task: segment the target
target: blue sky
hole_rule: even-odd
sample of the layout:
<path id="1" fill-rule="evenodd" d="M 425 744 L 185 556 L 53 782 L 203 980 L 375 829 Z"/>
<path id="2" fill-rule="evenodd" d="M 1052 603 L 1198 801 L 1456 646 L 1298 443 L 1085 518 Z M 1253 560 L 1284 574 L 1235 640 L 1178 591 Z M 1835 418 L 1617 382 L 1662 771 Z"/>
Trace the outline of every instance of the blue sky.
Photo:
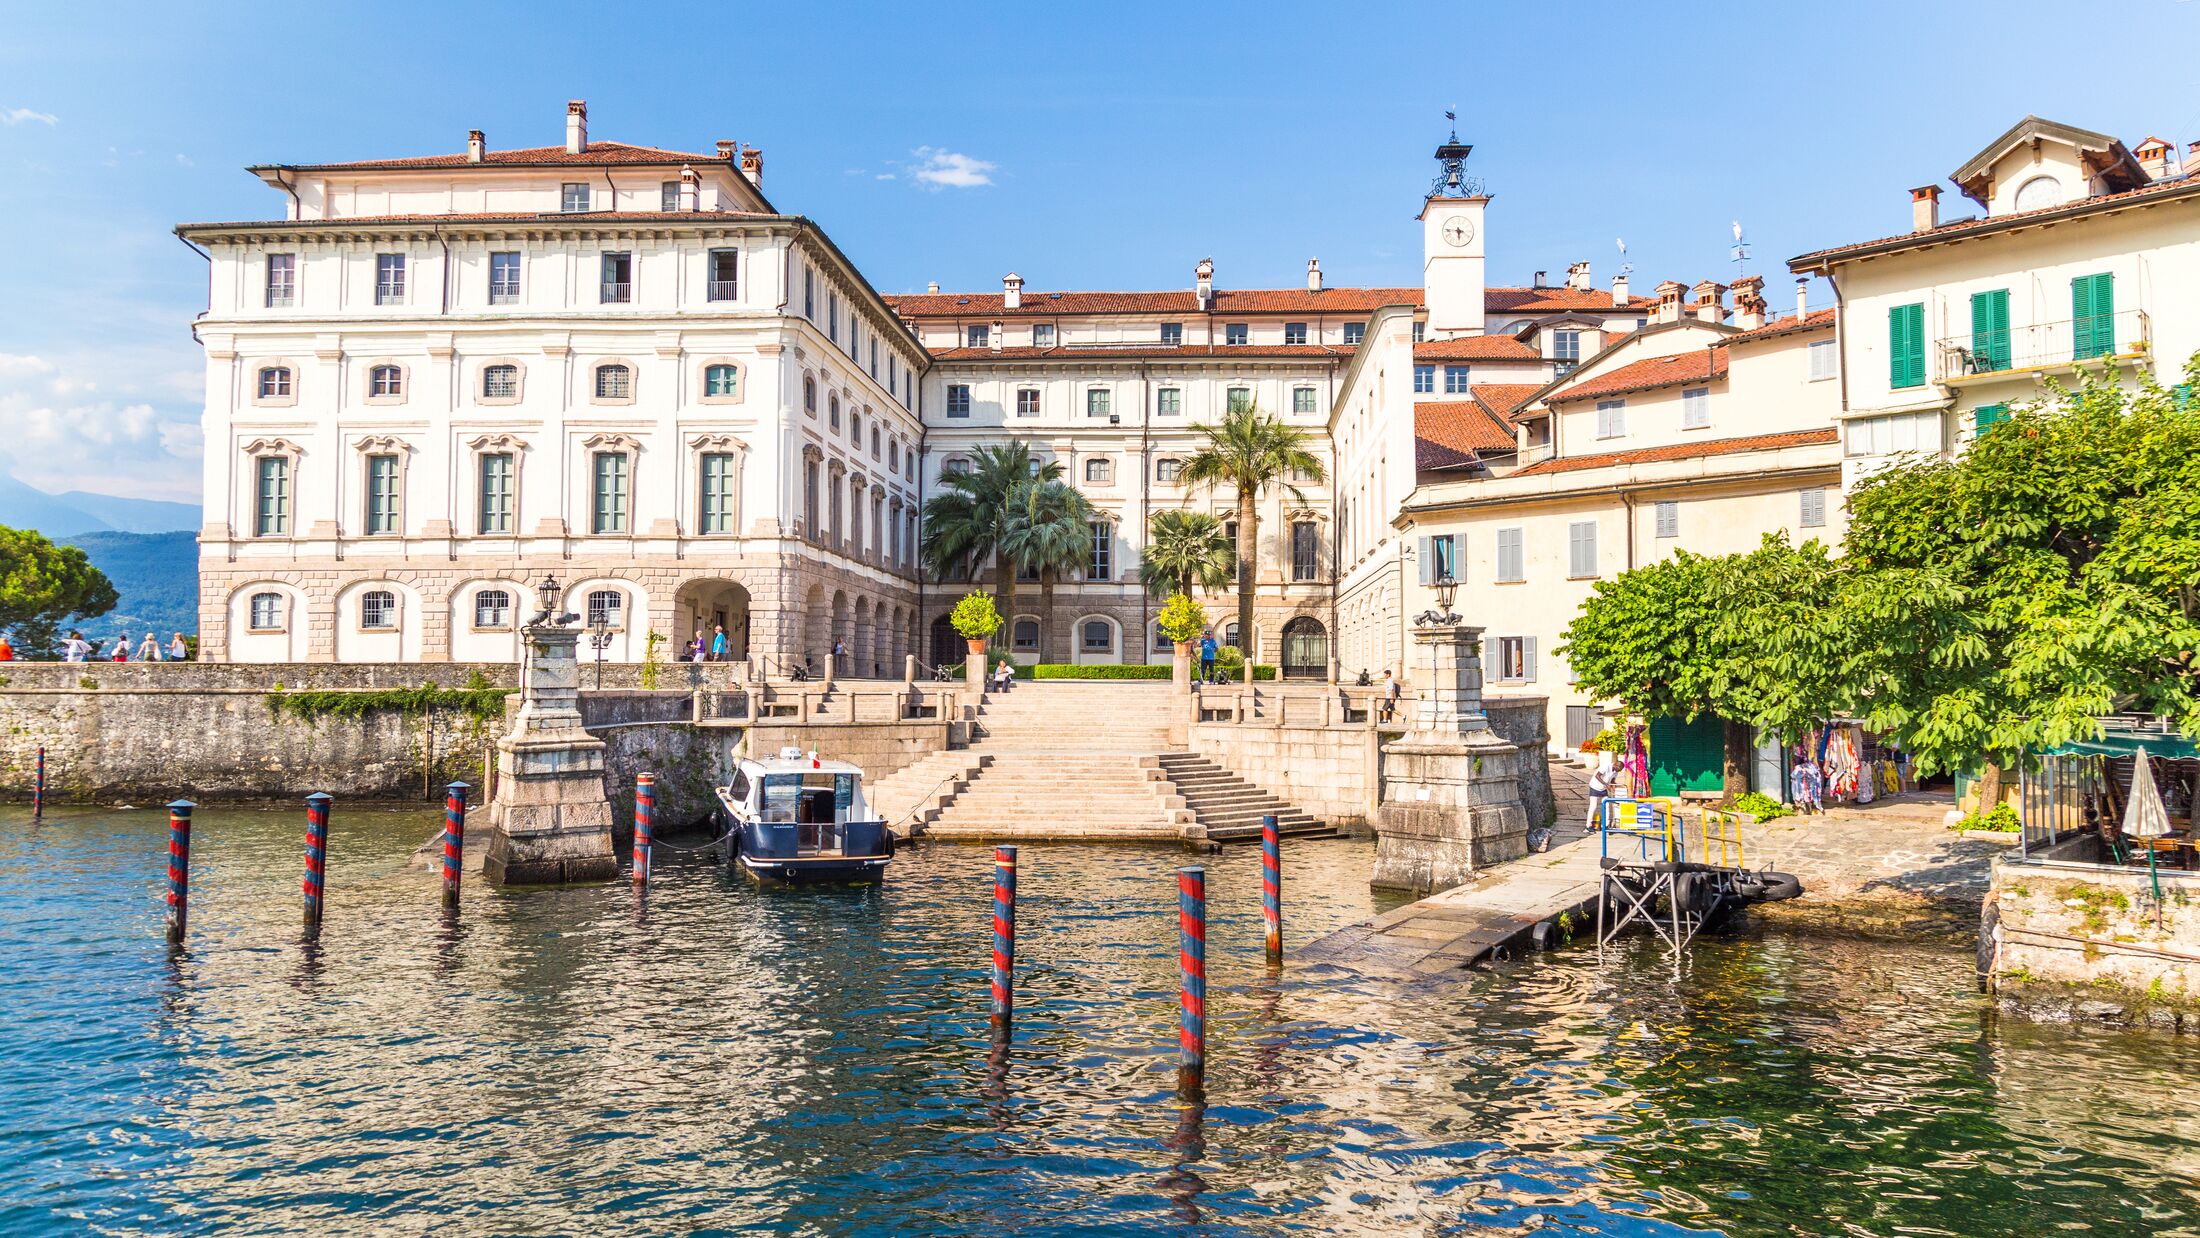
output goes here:
<path id="1" fill-rule="evenodd" d="M 5 21 L 0 57 L 0 223 L 15 249 L 0 278 L 0 433 L 12 447 L 6 469 L 37 486 L 163 498 L 196 498 L 201 361 L 186 328 L 204 302 L 205 264 L 168 232 L 176 221 L 269 217 L 280 203 L 243 165 L 458 151 L 472 126 L 500 148 L 560 142 L 565 99 L 589 99 L 592 136 L 692 150 L 731 137 L 765 149 L 767 191 L 781 208 L 817 218 L 883 291 L 992 288 L 1013 268 L 1035 289 L 1186 287 L 1196 259 L 1212 255 L 1224 286 L 1293 286 L 1316 255 L 1332 284 L 1412 284 L 1418 277 L 1417 209 L 1449 106 L 1490 190 L 1491 282 L 1517 283 L 1585 258 L 1605 285 L 1625 237 L 1639 290 L 1662 278 L 1731 277 L 1729 224 L 1740 222 L 1782 305 L 1786 256 L 1903 229 L 1909 187 L 1938 179 L 2028 111 L 2125 137 L 2200 138 L 2200 2 L 2172 0 L 2068 4 L 1927 4 L 1422 6 L 1261 4 L 1061 6 L 992 18 L 983 6 L 428 4 L 23 7 Z"/>

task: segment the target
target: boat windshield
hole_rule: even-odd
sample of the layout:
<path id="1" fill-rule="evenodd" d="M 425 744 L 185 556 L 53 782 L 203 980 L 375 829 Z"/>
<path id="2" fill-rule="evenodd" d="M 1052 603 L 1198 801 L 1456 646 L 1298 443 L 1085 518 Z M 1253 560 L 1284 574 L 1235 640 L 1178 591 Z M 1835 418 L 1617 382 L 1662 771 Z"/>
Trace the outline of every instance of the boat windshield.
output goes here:
<path id="1" fill-rule="evenodd" d="M 855 773 L 809 772 L 764 775 L 761 820 L 767 822 L 814 824 L 843 823 L 848 820 L 855 796 L 856 780 Z"/>

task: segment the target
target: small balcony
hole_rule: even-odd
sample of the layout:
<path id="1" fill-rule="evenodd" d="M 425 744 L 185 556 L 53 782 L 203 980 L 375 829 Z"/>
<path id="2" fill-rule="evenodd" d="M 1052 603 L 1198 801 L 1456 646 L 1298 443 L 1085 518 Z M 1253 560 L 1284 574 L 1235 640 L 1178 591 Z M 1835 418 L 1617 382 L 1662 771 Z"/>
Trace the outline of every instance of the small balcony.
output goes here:
<path id="1" fill-rule="evenodd" d="M 739 300 L 737 282 L 733 280 L 710 279 L 707 283 L 706 296 L 709 301 L 730 301 Z"/>
<path id="2" fill-rule="evenodd" d="M 632 301 L 632 283 L 625 281 L 607 281 L 602 282 L 600 286 L 600 302 L 604 304 L 627 303 Z"/>
<path id="3" fill-rule="evenodd" d="M 1939 380 L 1955 388 L 1994 380 L 2003 375 L 2034 375 L 2101 359 L 2130 359 L 2151 353 L 2150 319 L 2144 310 L 2128 309 L 2106 315 L 2013 327 L 2004 332 L 1967 333 L 1938 340 Z"/>

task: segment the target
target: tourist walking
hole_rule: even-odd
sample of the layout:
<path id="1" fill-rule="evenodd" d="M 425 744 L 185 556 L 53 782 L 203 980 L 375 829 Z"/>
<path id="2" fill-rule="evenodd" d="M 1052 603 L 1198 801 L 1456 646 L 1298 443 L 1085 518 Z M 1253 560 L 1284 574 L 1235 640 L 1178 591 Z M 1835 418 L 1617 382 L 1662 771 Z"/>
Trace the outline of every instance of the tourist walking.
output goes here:
<path id="1" fill-rule="evenodd" d="M 187 661 L 190 657 L 190 648 L 183 633 L 175 632 L 168 647 L 168 660 L 173 661 Z"/>
<path id="2" fill-rule="evenodd" d="M 706 661 L 706 637 L 699 624 L 695 629 L 687 651 L 689 661 L 699 663 Z"/>
<path id="3" fill-rule="evenodd" d="M 847 648 L 844 642 L 836 640 L 831 649 L 829 670 L 836 679 L 840 677 L 845 667 Z"/>
<path id="4" fill-rule="evenodd" d="M 155 634 L 149 630 L 137 650 L 136 660 L 143 662 L 161 662 L 163 658 L 163 649 Z"/>
<path id="5" fill-rule="evenodd" d="M 1615 773 L 1599 766 L 1591 771 L 1587 786 L 1588 800 L 1586 827 L 1591 833 L 1600 827 L 1603 806 L 1609 795 Z"/>
<path id="6" fill-rule="evenodd" d="M 81 631 L 72 630 L 62 646 L 64 661 L 71 663 L 83 663 L 93 654 L 93 646 L 83 638 Z"/>
<path id="7" fill-rule="evenodd" d="M 1402 691 L 1402 684 L 1387 668 L 1382 674 L 1381 703 L 1378 722 L 1389 723 L 1394 722 Z"/>
<path id="8" fill-rule="evenodd" d="M 1212 634 L 1204 635 L 1199 645 L 1200 669 L 1200 681 L 1204 683 L 1211 682 L 1219 650 L 1217 643 Z"/>
<path id="9" fill-rule="evenodd" d="M 710 644 L 710 660 L 714 662 L 721 662 L 726 660 L 729 649 L 728 640 L 722 625 L 714 625 L 713 633 Z"/>

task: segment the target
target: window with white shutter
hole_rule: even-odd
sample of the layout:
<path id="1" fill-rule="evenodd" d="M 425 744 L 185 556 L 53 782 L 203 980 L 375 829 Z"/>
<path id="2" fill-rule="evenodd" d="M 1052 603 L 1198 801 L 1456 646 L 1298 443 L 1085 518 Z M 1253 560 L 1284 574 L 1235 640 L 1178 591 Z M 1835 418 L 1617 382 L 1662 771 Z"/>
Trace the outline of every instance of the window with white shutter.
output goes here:
<path id="1" fill-rule="evenodd" d="M 1801 491 L 1800 520 L 1801 526 L 1807 528 L 1823 527 L 1825 523 L 1825 488 L 1806 488 Z"/>
<path id="2" fill-rule="evenodd" d="M 1597 426 L 1597 438 L 1604 439 L 1622 437 L 1625 433 L 1625 400 L 1599 401 L 1596 406 Z"/>
<path id="3" fill-rule="evenodd" d="M 1577 579 L 1598 576 L 1597 549 L 1597 524 L 1593 521 L 1569 523 L 1569 577 Z"/>
<path id="4" fill-rule="evenodd" d="M 1708 388 L 1689 388 L 1682 391 L 1682 425 L 1684 429 L 1707 428 L 1710 424 L 1710 412 L 1708 398 Z"/>
<path id="5" fill-rule="evenodd" d="M 1524 581 L 1524 530 L 1519 528 L 1499 529 L 1496 534 L 1497 548 L 1497 580 L 1501 583 L 1516 583 Z"/>
<path id="6" fill-rule="evenodd" d="M 1660 501 L 1655 504 L 1655 536 L 1662 539 L 1678 537 L 1678 501 Z"/>

